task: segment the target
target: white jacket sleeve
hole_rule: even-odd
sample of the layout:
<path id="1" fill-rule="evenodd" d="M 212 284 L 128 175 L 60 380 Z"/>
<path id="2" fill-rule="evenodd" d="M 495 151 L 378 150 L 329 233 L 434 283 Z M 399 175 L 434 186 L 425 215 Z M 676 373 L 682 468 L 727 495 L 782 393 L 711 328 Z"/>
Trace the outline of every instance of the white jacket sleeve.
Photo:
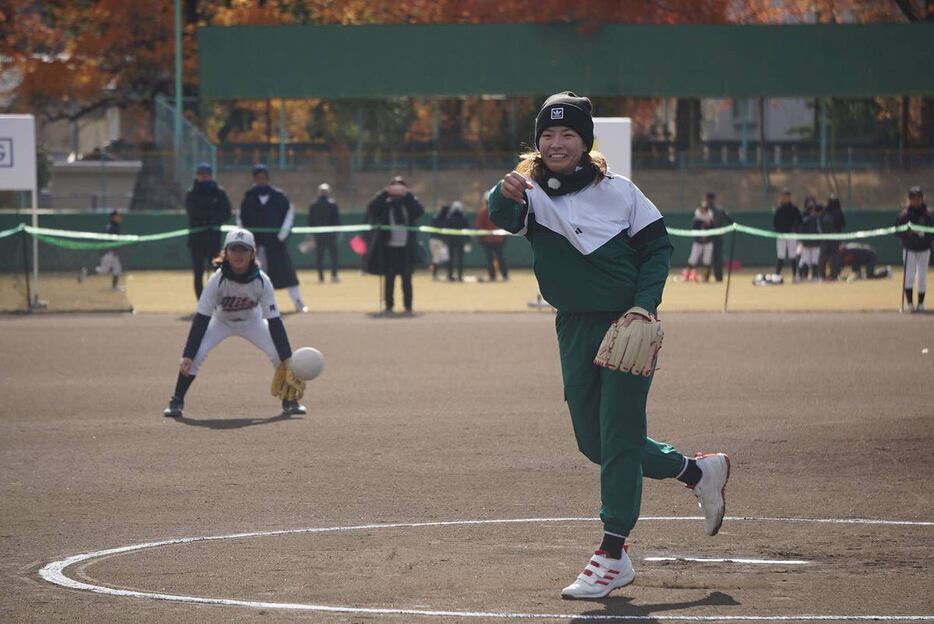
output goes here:
<path id="1" fill-rule="evenodd" d="M 278 237 L 280 241 L 284 241 L 289 235 L 291 229 L 294 223 L 295 214 L 294 211 L 294 207 L 290 204 L 289 208 L 279 232 Z"/>

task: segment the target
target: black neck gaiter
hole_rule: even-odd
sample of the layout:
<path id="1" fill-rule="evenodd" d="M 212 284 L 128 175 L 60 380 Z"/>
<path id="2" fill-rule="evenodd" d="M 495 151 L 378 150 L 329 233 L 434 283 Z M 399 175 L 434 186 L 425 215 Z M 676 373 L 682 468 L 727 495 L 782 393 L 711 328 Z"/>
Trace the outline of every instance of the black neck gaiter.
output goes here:
<path id="1" fill-rule="evenodd" d="M 248 283 L 259 277 L 259 268 L 254 261 L 248 269 L 243 273 L 235 273 L 232 269 L 226 259 L 221 266 L 223 278 L 242 284 Z"/>
<path id="2" fill-rule="evenodd" d="M 589 162 L 577 168 L 574 172 L 567 174 L 559 174 L 543 168 L 541 173 L 535 180 L 548 196 L 559 196 L 579 191 L 595 181 L 597 174 L 597 167 L 593 162 Z"/>

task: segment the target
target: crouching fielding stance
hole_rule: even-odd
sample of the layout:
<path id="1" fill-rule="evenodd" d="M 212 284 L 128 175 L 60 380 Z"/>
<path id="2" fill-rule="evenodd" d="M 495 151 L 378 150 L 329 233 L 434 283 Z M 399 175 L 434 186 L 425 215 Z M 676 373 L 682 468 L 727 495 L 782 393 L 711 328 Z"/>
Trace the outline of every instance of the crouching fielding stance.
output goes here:
<path id="1" fill-rule="evenodd" d="M 692 489 L 703 512 L 706 533 L 713 536 L 719 531 L 725 511 L 724 491 L 729 475 L 729 457 L 721 453 L 686 458 L 670 445 L 647 438 L 646 402 L 663 334 L 656 312 L 669 271 L 672 247 L 660 212 L 630 180 L 608 171 L 603 156 L 591 151 L 594 131 L 591 100 L 566 92 L 548 97 L 535 121 L 536 149 L 522 155 L 519 165 L 490 191 L 490 218 L 501 228 L 524 235 L 532 244 L 534 271 L 543 297 L 558 309 L 556 324 L 565 394 L 579 450 L 600 468 L 603 541 L 578 578 L 561 592 L 564 598 L 599 598 L 634 581 L 635 574 L 624 544 L 639 517 L 643 476 L 656 479 L 676 478 Z"/>
<path id="2" fill-rule="evenodd" d="M 218 269 L 209 279 L 201 295 L 182 356 L 175 391 L 163 416 L 179 418 L 183 416 L 184 396 L 211 350 L 226 338 L 236 335 L 245 338 L 264 352 L 276 368 L 272 384 L 272 395 L 282 399 L 282 415 L 301 415 L 306 413 L 306 408 L 298 402 L 304 393 L 305 383 L 294 376 L 288 363 L 292 353 L 284 325 L 276 306 L 273 286 L 269 278 L 257 265 L 255 259 L 256 246 L 252 233 L 244 229 L 234 229 L 227 234 Z"/>

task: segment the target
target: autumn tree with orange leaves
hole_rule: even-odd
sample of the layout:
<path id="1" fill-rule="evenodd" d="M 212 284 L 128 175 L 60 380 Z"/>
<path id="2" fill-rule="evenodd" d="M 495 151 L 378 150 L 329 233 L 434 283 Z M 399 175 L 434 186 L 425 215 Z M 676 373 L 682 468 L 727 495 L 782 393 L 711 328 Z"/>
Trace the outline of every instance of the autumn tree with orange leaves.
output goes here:
<path id="1" fill-rule="evenodd" d="M 45 120 L 76 119 L 90 111 L 110 106 L 138 107 L 151 112 L 154 96 L 173 92 L 174 33 L 172 0 L 127 3 L 123 0 L 0 0 L 0 57 L 6 93 L 0 92 L 9 110 L 33 112 Z M 197 97 L 197 69 L 196 28 L 205 25 L 266 24 L 306 24 L 573 23 L 582 34 L 594 33 L 605 23 L 814 23 L 934 20 L 934 0 L 740 0 L 669 0 L 660 3 L 643 0 L 593 0 L 570 3 L 563 0 L 422 0 L 342 0 L 183 0 L 184 36 L 184 94 Z M 307 102 L 287 102 L 292 138 L 352 143 L 360 138 L 347 134 L 348 120 L 363 117 L 382 129 L 404 122 L 408 140 L 424 138 L 434 123 L 433 103 L 412 102 L 407 113 L 399 103 Z M 511 103 L 483 101 L 479 98 L 451 98 L 439 100 L 442 147 L 464 148 L 465 136 L 483 142 L 506 126 Z M 200 121 L 218 140 L 263 141 L 271 138 L 270 105 L 264 102 L 225 102 L 216 105 L 211 118 Z M 609 98 L 597 105 L 615 115 L 624 110 L 638 122 L 647 120 L 654 105 L 653 101 Z M 934 127 L 934 108 L 929 100 L 903 98 L 900 104 L 918 109 L 919 124 L 926 130 L 914 134 L 923 141 Z M 676 111 L 681 139 L 686 139 L 691 117 L 697 113 L 697 100 L 680 100 Z M 525 119 L 536 103 L 519 99 L 520 118 Z"/>

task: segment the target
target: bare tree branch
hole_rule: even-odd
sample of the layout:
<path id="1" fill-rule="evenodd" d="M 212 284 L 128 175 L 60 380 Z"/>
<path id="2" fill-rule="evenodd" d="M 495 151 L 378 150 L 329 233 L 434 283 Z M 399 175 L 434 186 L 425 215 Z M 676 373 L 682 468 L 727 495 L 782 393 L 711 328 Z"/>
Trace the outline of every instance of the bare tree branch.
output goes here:
<path id="1" fill-rule="evenodd" d="M 895 3 L 905 16 L 909 22 L 917 22 L 922 20 L 916 12 L 915 8 L 910 0 L 894 0 Z"/>

